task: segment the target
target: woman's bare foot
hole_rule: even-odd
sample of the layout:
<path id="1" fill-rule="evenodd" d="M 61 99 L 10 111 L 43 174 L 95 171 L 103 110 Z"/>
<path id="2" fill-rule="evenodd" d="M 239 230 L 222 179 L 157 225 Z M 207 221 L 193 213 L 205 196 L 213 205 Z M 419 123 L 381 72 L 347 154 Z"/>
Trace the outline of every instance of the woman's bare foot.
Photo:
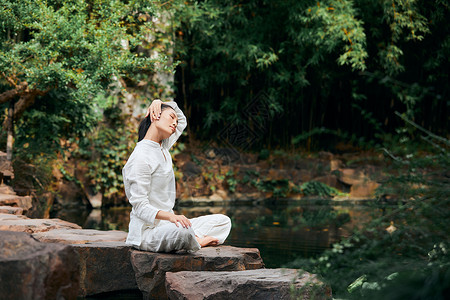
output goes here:
<path id="1" fill-rule="evenodd" d="M 201 247 L 212 246 L 217 246 L 219 241 L 217 238 L 209 236 L 205 236 L 202 238 L 200 238 L 196 236 L 196 238 Z"/>

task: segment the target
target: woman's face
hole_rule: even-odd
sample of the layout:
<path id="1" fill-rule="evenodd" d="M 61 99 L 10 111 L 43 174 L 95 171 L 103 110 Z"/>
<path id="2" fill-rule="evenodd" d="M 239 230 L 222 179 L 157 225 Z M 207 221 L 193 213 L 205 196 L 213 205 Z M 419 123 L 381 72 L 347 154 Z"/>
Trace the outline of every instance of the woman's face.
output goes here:
<path id="1" fill-rule="evenodd" d="M 163 139 L 167 138 L 174 133 L 178 124 L 178 121 L 176 113 L 173 109 L 169 108 L 162 110 L 159 120 L 155 120 L 155 124 L 158 130 L 162 135 Z"/>

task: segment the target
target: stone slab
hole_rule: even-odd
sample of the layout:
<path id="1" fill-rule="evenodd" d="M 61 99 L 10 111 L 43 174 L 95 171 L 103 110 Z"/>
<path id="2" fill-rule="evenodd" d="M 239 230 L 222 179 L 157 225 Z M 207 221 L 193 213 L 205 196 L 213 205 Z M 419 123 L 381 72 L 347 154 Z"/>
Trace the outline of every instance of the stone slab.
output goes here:
<path id="1" fill-rule="evenodd" d="M 0 231 L 0 299 L 76 299 L 78 291 L 79 278 L 78 275 L 78 255 L 72 247 L 65 245 L 39 242 L 33 239 L 28 233 Z"/>
<path id="2" fill-rule="evenodd" d="M 5 206 L 11 206 L 20 207 L 24 209 L 25 211 L 29 210 L 32 206 L 32 200 L 30 196 L 19 196 L 12 194 L 0 194 L 0 205 Z"/>
<path id="3" fill-rule="evenodd" d="M 19 207 L 5 206 L 0 206 L 0 213 L 3 214 L 9 214 L 18 215 L 22 215 L 24 211 L 23 208 Z"/>
<path id="4" fill-rule="evenodd" d="M 176 253 L 172 254 L 164 253 L 157 253 L 135 250 L 131 250 L 131 260 L 134 270 L 138 287 L 143 293 L 144 299 L 167 299 L 165 287 L 165 276 L 166 272 L 190 271 L 238 271 L 264 268 L 264 264 L 257 248 L 239 248 L 228 246 L 221 246 L 217 247 L 205 247 L 194 253 Z"/>
<path id="5" fill-rule="evenodd" d="M 319 280 L 317 276 L 301 270 L 293 269 L 260 269 L 256 270 L 250 270 L 230 272 L 196 272 L 184 271 L 175 273 L 171 272 L 166 272 L 166 287 L 168 299 L 175 300 L 189 300 L 212 299 L 216 300 L 229 299 L 318 299 L 332 299 L 331 288 Z"/>
<path id="6" fill-rule="evenodd" d="M 30 219 L 24 216 L 7 214 L 0 214 L 0 230 L 32 233 L 49 231 L 50 230 L 63 228 L 70 229 L 82 229 L 79 225 L 58 219 Z"/>
<path id="7" fill-rule="evenodd" d="M 91 229 L 72 229 L 63 228 L 59 229 L 55 229 L 48 231 L 34 233 L 32 236 L 42 242 L 53 242 L 67 244 L 82 244 L 104 242 L 125 242 L 127 235 L 127 233 L 123 231 L 112 230 L 110 231 L 103 231 Z"/>

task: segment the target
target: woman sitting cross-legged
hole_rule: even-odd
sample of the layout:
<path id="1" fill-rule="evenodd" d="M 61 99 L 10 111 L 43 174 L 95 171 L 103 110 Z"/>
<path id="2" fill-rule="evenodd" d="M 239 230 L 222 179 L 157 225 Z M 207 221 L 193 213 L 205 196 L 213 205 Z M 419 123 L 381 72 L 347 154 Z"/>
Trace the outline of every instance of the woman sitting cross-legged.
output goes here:
<path id="1" fill-rule="evenodd" d="M 147 115 L 140 125 L 138 142 L 122 171 L 126 195 L 132 206 L 130 217 L 129 231 L 126 243 L 139 249 L 157 252 L 168 252 L 179 250 L 196 251 L 205 246 L 214 246 L 224 243 L 231 229 L 231 222 L 228 216 L 220 214 L 207 215 L 196 218 L 189 219 L 183 215 L 176 215 L 173 211 L 176 194 L 176 188 L 171 156 L 169 150 L 179 137 L 187 125 L 186 118 L 175 102 L 167 102 L 163 103 L 159 100 L 154 100 L 148 110 Z"/>

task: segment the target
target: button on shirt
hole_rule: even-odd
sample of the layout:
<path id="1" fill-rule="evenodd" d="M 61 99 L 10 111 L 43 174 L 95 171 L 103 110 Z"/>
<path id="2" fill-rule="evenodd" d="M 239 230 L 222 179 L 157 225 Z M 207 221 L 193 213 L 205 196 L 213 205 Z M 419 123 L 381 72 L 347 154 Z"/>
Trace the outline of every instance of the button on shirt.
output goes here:
<path id="1" fill-rule="evenodd" d="M 143 229 L 150 228 L 158 227 L 159 221 L 155 218 L 159 210 L 171 212 L 175 203 L 176 192 L 176 188 L 171 156 L 169 150 L 179 137 L 187 125 L 186 118 L 175 102 L 163 102 L 175 110 L 178 120 L 178 124 L 174 133 L 168 138 L 162 141 L 161 145 L 157 142 L 145 139 L 138 142 L 134 150 L 130 156 L 122 171 L 126 196 L 132 206 L 130 217 L 129 231 L 126 243 L 130 245 L 140 246 L 141 242 Z"/>

